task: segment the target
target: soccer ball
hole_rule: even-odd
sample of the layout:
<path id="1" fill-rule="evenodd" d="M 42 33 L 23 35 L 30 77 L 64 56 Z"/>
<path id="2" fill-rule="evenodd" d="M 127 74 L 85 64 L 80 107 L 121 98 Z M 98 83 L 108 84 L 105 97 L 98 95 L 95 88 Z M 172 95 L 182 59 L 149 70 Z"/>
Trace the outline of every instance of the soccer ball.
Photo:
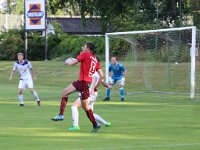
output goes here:
<path id="1" fill-rule="evenodd" d="M 74 58 L 69 58 L 65 60 L 65 64 L 69 63 L 75 60 Z"/>

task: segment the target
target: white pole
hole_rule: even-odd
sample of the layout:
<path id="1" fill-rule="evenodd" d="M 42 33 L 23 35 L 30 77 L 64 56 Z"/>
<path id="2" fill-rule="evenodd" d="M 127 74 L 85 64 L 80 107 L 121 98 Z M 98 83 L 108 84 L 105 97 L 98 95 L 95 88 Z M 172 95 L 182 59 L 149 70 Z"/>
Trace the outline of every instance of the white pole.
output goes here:
<path id="1" fill-rule="evenodd" d="M 107 84 L 108 82 L 108 77 L 109 79 L 108 74 L 109 60 L 109 38 L 107 34 L 105 36 L 105 50 L 106 48 L 105 57 L 106 60 L 105 64 L 105 68 L 106 72 L 105 70 L 106 76 L 105 74 Z"/>
<path id="2" fill-rule="evenodd" d="M 194 25 L 192 28 L 192 45 L 190 55 L 191 53 L 191 87 L 190 98 L 193 99 L 195 95 L 195 61 L 196 63 L 195 58 L 196 43 L 196 28 Z"/>
<path id="3" fill-rule="evenodd" d="M 28 60 L 28 33 L 24 28 L 25 34 L 25 59 Z"/>
<path id="4" fill-rule="evenodd" d="M 185 27 L 173 28 L 161 29 L 153 30 L 149 30 L 135 31 L 124 32 L 120 32 L 106 33 L 108 35 L 122 35 L 133 34 L 137 34 L 152 33 L 162 32 L 175 31 L 188 30 L 193 28 L 195 26 L 191 26 L 189 27 Z"/>

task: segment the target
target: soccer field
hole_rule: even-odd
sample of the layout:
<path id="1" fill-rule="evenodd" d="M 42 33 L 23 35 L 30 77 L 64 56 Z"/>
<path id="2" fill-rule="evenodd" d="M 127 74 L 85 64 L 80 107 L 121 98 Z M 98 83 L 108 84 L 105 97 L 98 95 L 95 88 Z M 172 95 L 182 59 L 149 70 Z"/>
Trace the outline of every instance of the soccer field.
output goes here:
<path id="1" fill-rule="evenodd" d="M 95 103 L 95 112 L 112 123 L 112 127 L 102 127 L 98 133 L 90 133 L 92 126 L 87 117 L 84 111 L 80 108 L 80 124 L 81 130 L 77 132 L 70 132 L 66 129 L 72 125 L 70 104 L 77 98 L 77 94 L 73 94 L 69 99 L 70 102 L 66 110 L 64 122 L 53 122 L 49 119 L 57 114 L 59 109 L 61 90 L 78 77 L 78 67 L 65 67 L 62 62 L 51 61 L 45 62 L 32 62 L 33 66 L 36 70 L 37 78 L 35 82 L 35 87 L 41 99 L 41 107 L 38 108 L 32 96 L 26 90 L 24 95 L 25 101 L 25 107 L 22 108 L 18 106 L 17 92 L 18 76 L 16 73 L 13 81 L 8 81 L 9 74 L 12 68 L 13 62 L 0 61 L 0 150 L 61 150 L 65 149 L 72 150 L 144 150 L 196 150 L 200 149 L 200 105 L 199 101 L 194 100 L 190 100 L 188 95 L 170 95 L 150 93 L 136 94 L 126 95 L 126 102 L 123 103 L 119 101 L 118 91 L 114 89 L 111 102 L 103 102 L 101 101 L 105 94 L 105 89 L 101 87 L 98 99 Z"/>

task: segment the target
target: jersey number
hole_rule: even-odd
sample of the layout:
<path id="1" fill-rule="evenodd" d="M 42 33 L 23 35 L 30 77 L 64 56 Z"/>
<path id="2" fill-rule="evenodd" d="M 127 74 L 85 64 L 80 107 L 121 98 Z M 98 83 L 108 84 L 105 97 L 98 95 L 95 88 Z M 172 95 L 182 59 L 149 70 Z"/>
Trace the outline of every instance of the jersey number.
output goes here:
<path id="1" fill-rule="evenodd" d="M 92 59 L 91 62 L 89 73 L 89 77 L 92 77 L 96 70 L 96 65 L 97 61 L 96 57 L 91 57 L 93 56 L 89 57 Z"/>

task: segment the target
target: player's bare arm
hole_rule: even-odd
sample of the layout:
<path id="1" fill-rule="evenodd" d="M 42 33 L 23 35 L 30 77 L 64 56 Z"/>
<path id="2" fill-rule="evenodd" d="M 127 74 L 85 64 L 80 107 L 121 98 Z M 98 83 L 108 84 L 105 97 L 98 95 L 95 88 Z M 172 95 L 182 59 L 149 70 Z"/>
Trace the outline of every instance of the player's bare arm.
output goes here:
<path id="1" fill-rule="evenodd" d="M 98 89 L 98 87 L 101 83 L 101 81 L 102 81 L 104 77 L 102 69 L 98 69 L 97 71 L 100 77 L 100 79 L 97 84 L 95 88 Z"/>
<path id="2" fill-rule="evenodd" d="M 14 79 L 13 78 L 13 74 L 14 76 L 15 71 L 11 71 L 11 73 L 9 79 L 10 80 Z"/>
<path id="3" fill-rule="evenodd" d="M 102 69 L 98 69 L 97 71 L 100 76 L 101 79 L 103 80 L 104 77 Z"/>
<path id="4" fill-rule="evenodd" d="M 35 73 L 33 69 L 34 68 L 30 68 L 31 75 L 33 80 L 36 80 L 37 78 Z"/>
<path id="5" fill-rule="evenodd" d="M 100 76 L 100 80 L 99 78 L 98 85 L 97 83 L 95 88 L 98 89 L 98 88 L 101 83 L 104 87 L 108 88 L 111 88 L 111 85 L 110 85 L 105 82 L 104 81 L 104 80 L 101 76 L 103 76 L 103 72 L 101 68 L 100 71 L 99 69 L 100 73 L 98 72 Z M 101 72 L 102 75 L 100 75 Z"/>
<path id="6" fill-rule="evenodd" d="M 104 81 L 103 79 L 101 82 L 101 83 L 104 87 L 108 88 L 112 88 L 112 86 L 105 82 Z"/>

